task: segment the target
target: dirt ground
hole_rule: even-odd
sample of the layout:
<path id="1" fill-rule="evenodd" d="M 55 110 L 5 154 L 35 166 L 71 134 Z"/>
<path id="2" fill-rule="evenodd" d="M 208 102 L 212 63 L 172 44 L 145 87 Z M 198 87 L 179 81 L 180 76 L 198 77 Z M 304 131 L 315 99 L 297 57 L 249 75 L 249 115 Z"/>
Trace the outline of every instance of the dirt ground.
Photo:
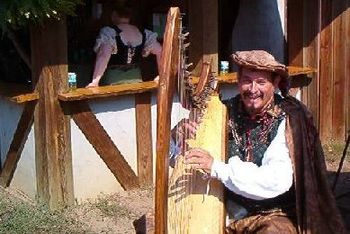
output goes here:
<path id="1" fill-rule="evenodd" d="M 138 190 L 118 193 L 108 198 L 110 205 L 116 205 L 120 211 L 111 216 L 104 215 L 102 209 L 90 209 L 87 213 L 85 209 L 75 211 L 79 220 L 89 226 L 94 233 L 135 233 L 133 225 L 133 221 L 148 212 L 153 210 L 154 204 L 153 188 L 149 188 L 144 190 Z M 349 154 L 343 166 L 336 186 L 335 195 L 337 199 L 338 206 L 343 216 L 345 222 L 350 234 L 350 155 Z M 329 181 L 332 187 L 336 172 L 339 166 L 339 160 L 332 160 L 332 159 L 327 162 L 327 167 L 329 175 Z"/>
<path id="2" fill-rule="evenodd" d="M 154 206 L 154 188 L 146 188 L 137 190 L 120 192 L 113 195 L 102 195 L 97 199 L 76 206 L 65 211 L 64 214 L 71 219 L 80 224 L 81 229 L 76 232 L 69 231 L 63 232 L 51 231 L 39 232 L 42 233 L 104 233 L 108 234 L 121 233 L 135 233 L 135 229 L 133 225 L 133 221 L 140 218 L 143 215 L 149 212 L 153 212 Z M 350 154 L 348 154 L 337 183 L 335 194 L 339 208 L 343 216 L 348 229 L 350 232 Z M 333 184 L 335 175 L 339 165 L 340 156 L 338 151 L 337 157 L 327 156 L 327 165 L 329 176 L 329 184 Z M 14 193 L 10 193 L 8 197 L 13 197 L 17 195 Z M 35 203 L 32 201 L 25 201 L 28 203 Z M 0 226 L 2 216 L 0 214 Z M 21 232 L 12 232 L 15 233 L 23 233 Z"/>

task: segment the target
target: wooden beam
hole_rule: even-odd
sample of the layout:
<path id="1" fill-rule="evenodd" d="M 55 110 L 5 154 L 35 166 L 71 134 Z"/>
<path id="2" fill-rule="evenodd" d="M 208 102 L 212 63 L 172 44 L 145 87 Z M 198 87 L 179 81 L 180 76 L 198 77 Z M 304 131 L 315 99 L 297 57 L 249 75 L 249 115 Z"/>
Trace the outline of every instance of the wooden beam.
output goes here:
<path id="1" fill-rule="evenodd" d="M 325 142 L 331 139 L 332 133 L 332 107 L 333 103 L 332 99 L 333 95 L 333 63 L 332 56 L 333 58 L 332 42 L 333 44 L 332 35 L 332 0 L 321 0 L 321 21 L 320 44 L 320 65 L 319 69 L 320 75 L 320 117 L 319 128 L 321 141 Z"/>
<path id="2" fill-rule="evenodd" d="M 124 84 L 116 85 L 104 86 L 89 88 L 79 88 L 73 91 L 58 94 L 60 101 L 71 101 L 91 99 L 98 98 L 104 98 L 117 96 L 134 94 L 147 92 L 158 89 L 158 83 L 154 81 L 149 81 L 145 82 L 136 83 L 128 84 Z"/>
<path id="3" fill-rule="evenodd" d="M 39 99 L 35 109 L 34 117 L 35 140 L 37 191 L 37 196 L 40 202 L 47 204 L 52 209 L 57 209 L 65 206 L 74 204 L 71 145 L 69 116 L 65 116 L 58 99 L 58 93 L 62 92 L 67 89 L 67 74 L 68 70 L 67 61 L 67 31 L 65 17 L 59 21 L 55 20 L 47 20 L 43 24 L 31 25 L 30 31 L 31 43 L 32 78 L 35 89 L 39 94 Z"/>
<path id="4" fill-rule="evenodd" d="M 287 34 L 288 56 L 288 64 L 294 66 L 303 66 L 303 28 L 301 27 L 303 24 L 303 0 L 295 0 L 293 1 L 287 1 Z"/>
<path id="5" fill-rule="evenodd" d="M 85 101 L 77 101 L 69 104 L 70 113 L 73 119 L 77 125 L 83 133 L 87 139 L 97 152 L 116 178 L 120 183 L 123 188 L 127 190 L 139 187 L 138 179 L 134 172 L 121 153 L 115 145 L 111 139 L 108 134 L 92 112 L 87 102 Z"/>
<path id="6" fill-rule="evenodd" d="M 303 24 L 304 38 L 304 66 L 308 66 L 313 67 L 317 69 L 319 60 L 319 45 L 320 17 L 320 13 L 319 9 L 320 5 L 320 0 L 314 1 L 304 1 L 304 15 L 308 20 L 304 20 Z M 314 118 L 315 125 L 318 127 L 319 125 L 319 100 L 320 96 L 319 89 L 319 73 L 315 73 L 309 75 L 312 79 L 310 84 L 306 87 L 302 89 L 302 95 L 301 99 L 308 107 L 312 113 Z"/>
<path id="7" fill-rule="evenodd" d="M 343 39 L 347 42 L 346 53 L 346 68 L 345 66 L 346 72 L 346 78 L 347 76 L 346 83 L 347 83 L 346 88 L 347 86 L 346 90 L 350 90 L 350 7 L 350 3 L 348 3 L 348 8 L 346 11 L 346 28 L 345 26 L 346 32 L 346 37 Z M 346 93 L 347 93 L 345 105 L 346 107 L 346 134 L 350 134 L 350 92 L 347 91 Z"/>
<path id="8" fill-rule="evenodd" d="M 20 104 L 27 102 L 30 102 L 38 99 L 39 97 L 38 93 L 32 91 L 31 87 L 30 87 L 23 85 L 14 83 L 10 83 L 0 82 L 0 96 L 3 97 L 8 100 L 15 103 Z"/>
<path id="9" fill-rule="evenodd" d="M 136 94 L 146 93 L 152 91 L 156 91 L 158 87 L 158 83 L 154 81 L 143 82 L 130 84 L 124 84 L 107 86 L 103 86 L 91 88 L 79 88 L 73 91 L 60 93 L 58 96 L 59 100 L 65 102 L 81 100 L 87 100 L 99 98 L 108 98 L 127 95 Z M 311 74 L 316 72 L 316 69 L 310 67 L 292 66 L 288 66 L 290 76 L 295 76 L 303 74 Z M 217 76 L 219 83 L 237 83 L 236 73 L 230 73 L 223 76 Z M 197 76 L 194 76 L 195 81 Z"/>
<path id="10" fill-rule="evenodd" d="M 212 71 L 217 73 L 218 69 L 218 33 L 219 29 L 218 22 L 218 1 L 214 0 L 208 0 L 204 1 L 200 0 L 190 0 L 189 3 L 189 23 L 190 39 L 191 45 L 189 49 L 190 61 L 193 62 L 194 66 L 193 74 L 198 76 L 200 73 L 203 61 L 212 61 Z"/>
<path id="11" fill-rule="evenodd" d="M 287 41 L 288 63 L 289 65 L 303 67 L 303 27 L 302 29 L 303 21 L 303 0 L 295 0 L 293 1 L 287 1 Z M 293 96 L 301 89 L 297 88 L 293 88 L 289 90 L 289 94 Z"/>
<path id="12" fill-rule="evenodd" d="M 137 148 L 137 156 L 138 174 L 140 185 L 144 186 L 148 186 L 153 184 L 153 165 L 152 142 L 151 105 L 151 93 L 149 92 L 135 95 L 136 121 L 136 126 Z"/>
<path id="13" fill-rule="evenodd" d="M 349 90 L 345 89 L 347 76 L 346 75 L 346 43 L 344 43 L 344 39 L 346 39 L 346 18 L 347 0 L 332 0 L 332 10 L 333 28 L 332 30 L 333 38 L 333 94 L 332 101 L 333 99 L 332 112 L 332 139 L 337 141 L 342 142 L 346 139 L 345 123 L 346 113 L 346 95 L 349 95 Z"/>
<path id="14" fill-rule="evenodd" d="M 12 179 L 22 152 L 24 146 L 29 134 L 33 121 L 34 114 L 35 102 L 27 102 L 24 106 L 24 108 L 16 129 L 15 133 L 7 154 L 6 159 L 0 173 L 0 185 L 7 188 L 10 184 Z"/>

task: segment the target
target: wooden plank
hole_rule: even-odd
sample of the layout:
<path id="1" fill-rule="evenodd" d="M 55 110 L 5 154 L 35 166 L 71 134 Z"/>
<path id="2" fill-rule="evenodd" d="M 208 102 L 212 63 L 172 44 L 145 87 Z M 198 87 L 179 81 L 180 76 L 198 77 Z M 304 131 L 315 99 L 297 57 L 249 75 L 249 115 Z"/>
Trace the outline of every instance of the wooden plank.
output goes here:
<path id="1" fill-rule="evenodd" d="M 345 89 L 346 82 L 344 81 L 347 79 L 346 74 L 346 43 L 344 43 L 344 38 L 346 38 L 346 11 L 343 10 L 346 9 L 346 0 L 332 0 L 333 38 L 333 92 L 332 119 L 332 139 L 341 142 L 345 141 L 345 112 L 346 114 L 345 102 L 346 96 L 349 91 Z"/>
<path id="2" fill-rule="evenodd" d="M 37 196 L 40 202 L 47 204 L 51 209 L 55 209 L 74 204 L 72 165 L 71 145 L 69 116 L 65 116 L 63 111 L 57 98 L 58 93 L 67 89 L 67 74 L 68 70 L 67 61 L 67 32 L 65 19 L 64 18 L 59 21 L 45 21 L 45 23 L 38 25 L 32 25 L 30 29 L 31 39 L 31 50 L 32 72 L 33 83 L 40 97 L 36 106 L 34 116 L 35 141 L 37 190 Z"/>
<path id="3" fill-rule="evenodd" d="M 137 159 L 139 183 L 143 186 L 148 186 L 153 184 L 153 165 L 152 142 L 152 137 L 151 100 L 151 93 L 149 92 L 135 95 L 136 122 L 137 151 Z"/>
<path id="4" fill-rule="evenodd" d="M 23 84 L 10 83 L 0 82 L 0 96 L 12 102 L 18 103 L 19 104 L 36 100 L 40 97 L 39 96 L 37 92 L 33 92 L 31 87 L 23 85 Z"/>
<path id="5" fill-rule="evenodd" d="M 350 91 L 349 93 L 350 87 L 350 3 L 348 0 L 348 7 L 345 14 L 346 14 L 346 26 L 345 28 L 346 32 L 346 36 L 344 39 L 346 43 L 346 69 L 346 73 L 345 77 L 348 77 L 346 78 L 347 86 L 346 84 L 347 90 L 346 94 L 347 93 L 345 105 L 347 110 L 346 115 L 346 134 L 350 134 Z"/>
<path id="6" fill-rule="evenodd" d="M 189 6 L 189 26 L 190 36 L 189 40 L 191 43 L 189 50 L 190 61 L 194 64 L 193 74 L 198 76 L 202 68 L 201 68 L 203 61 L 209 61 L 213 60 L 213 64 L 212 71 L 217 73 L 218 69 L 218 5 L 218 1 L 214 0 L 208 0 L 204 1 L 200 0 L 193 0 L 188 2 Z"/>
<path id="7" fill-rule="evenodd" d="M 319 19 L 320 17 L 319 4 L 319 0 L 315 1 L 304 1 L 304 16 L 308 18 L 304 22 L 303 26 L 304 36 L 304 60 L 303 65 L 307 67 L 311 67 L 318 68 L 319 54 L 319 39 L 320 23 Z M 306 87 L 302 89 L 302 95 L 301 99 L 308 107 L 312 113 L 314 118 L 315 125 L 319 128 L 319 73 L 313 73 L 308 75 L 311 79 L 311 83 Z"/>
<path id="8" fill-rule="evenodd" d="M 294 1 L 287 1 L 287 38 L 288 64 L 295 66 L 303 66 L 303 28 L 300 26 L 303 25 L 303 0 L 296 0 Z M 295 96 L 300 89 L 298 88 L 291 88 L 289 91 L 290 95 Z"/>
<path id="9" fill-rule="evenodd" d="M 310 75 L 314 73 L 316 73 L 316 69 L 311 67 L 302 67 L 292 66 L 288 66 L 288 72 L 291 79 L 300 79 L 301 75 Z M 237 73 L 235 72 L 231 73 L 228 73 L 224 75 L 221 75 L 217 76 L 217 79 L 220 85 L 222 83 L 225 84 L 236 84 L 238 81 Z M 197 83 L 199 79 L 199 77 L 197 76 L 193 76 L 191 77 L 194 83 Z"/>
<path id="10" fill-rule="evenodd" d="M 322 30 L 320 34 L 320 65 L 319 69 L 320 75 L 320 135 L 321 141 L 325 142 L 331 139 L 332 133 L 332 106 L 333 102 L 331 97 L 333 97 L 333 72 L 332 74 L 333 65 L 332 67 L 333 62 L 332 58 L 333 54 L 332 47 L 332 24 L 330 23 L 332 20 L 332 0 L 321 0 L 321 28 Z"/>
<path id="11" fill-rule="evenodd" d="M 9 150 L 7 154 L 6 159 L 0 173 L 0 185 L 4 187 L 8 187 L 10 185 L 13 175 L 15 171 L 22 152 L 24 146 L 27 139 L 33 122 L 34 116 L 35 102 L 27 102 L 24 106 L 24 108 L 16 129 L 13 139 L 10 145 Z"/>
<path id="12" fill-rule="evenodd" d="M 288 64 L 295 66 L 303 66 L 303 30 L 300 25 L 303 25 L 303 0 L 295 0 L 293 1 L 287 1 L 287 35 L 288 57 Z"/>
<path id="13" fill-rule="evenodd" d="M 58 95 L 59 101 L 69 101 L 86 100 L 100 98 L 105 98 L 118 96 L 129 95 L 133 94 L 144 93 L 158 89 L 158 83 L 154 81 L 148 81 L 146 82 L 127 84 L 115 85 L 95 87 L 93 88 L 80 88 L 73 91 L 61 93 Z M 313 68 L 309 67 L 288 66 L 290 76 L 295 76 L 303 74 L 311 74 L 317 71 Z M 237 82 L 237 73 L 230 73 L 223 76 L 218 76 L 219 83 L 224 83 L 233 84 Z M 195 75 L 194 80 L 198 79 Z"/>
<path id="14" fill-rule="evenodd" d="M 96 117 L 91 111 L 90 107 L 86 101 L 77 101 L 68 104 L 71 116 L 86 138 L 94 148 L 104 162 L 116 178 L 120 183 L 123 188 L 127 190 L 139 187 L 138 179 L 136 175 L 132 169 L 105 130 Z"/>
<path id="15" fill-rule="evenodd" d="M 134 94 L 148 92 L 157 89 L 158 85 L 157 81 L 149 81 L 145 82 L 136 83 L 128 84 L 112 85 L 106 86 L 102 86 L 90 88 L 79 88 L 73 91 L 62 93 L 58 95 L 59 100 L 64 101 L 71 101 L 91 99 L 98 98 L 102 98 Z"/>

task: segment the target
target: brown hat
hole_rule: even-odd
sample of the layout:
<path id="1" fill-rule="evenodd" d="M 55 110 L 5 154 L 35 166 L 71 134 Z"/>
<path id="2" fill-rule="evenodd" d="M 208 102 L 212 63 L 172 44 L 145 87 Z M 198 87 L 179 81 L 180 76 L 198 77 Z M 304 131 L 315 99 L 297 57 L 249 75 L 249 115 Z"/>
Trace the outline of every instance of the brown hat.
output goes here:
<path id="1" fill-rule="evenodd" d="M 251 51 L 238 51 L 231 55 L 232 58 L 235 64 L 240 67 L 246 67 L 252 69 L 268 71 L 277 73 L 278 74 L 283 78 L 287 78 L 288 76 L 288 72 L 287 67 L 283 64 L 279 63 L 272 55 L 267 52 L 263 50 L 253 50 Z"/>

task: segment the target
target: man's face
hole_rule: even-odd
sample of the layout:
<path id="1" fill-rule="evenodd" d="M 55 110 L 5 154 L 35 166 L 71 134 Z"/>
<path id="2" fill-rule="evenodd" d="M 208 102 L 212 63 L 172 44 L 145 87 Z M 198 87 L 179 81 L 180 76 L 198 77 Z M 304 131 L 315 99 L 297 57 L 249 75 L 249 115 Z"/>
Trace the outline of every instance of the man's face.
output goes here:
<path id="1" fill-rule="evenodd" d="M 273 98 L 274 92 L 276 87 L 277 87 L 281 77 L 277 76 L 273 81 L 272 78 L 272 73 L 267 71 L 255 70 L 244 68 L 242 68 L 241 76 L 240 76 L 238 85 L 239 89 L 245 108 L 249 114 L 254 115 L 259 113 L 266 108 Z"/>

